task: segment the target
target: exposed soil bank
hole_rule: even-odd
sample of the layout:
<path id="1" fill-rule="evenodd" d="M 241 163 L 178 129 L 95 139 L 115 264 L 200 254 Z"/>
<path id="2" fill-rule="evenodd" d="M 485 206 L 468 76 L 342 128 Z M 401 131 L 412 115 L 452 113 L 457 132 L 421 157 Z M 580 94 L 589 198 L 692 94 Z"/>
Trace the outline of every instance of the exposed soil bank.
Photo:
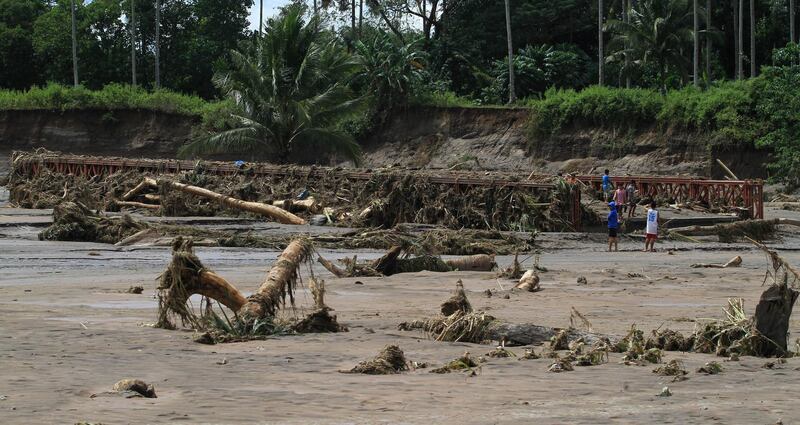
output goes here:
<path id="1" fill-rule="evenodd" d="M 7 151 L 16 150 L 29 150 L 41 147 L 68 153 L 83 154 L 102 154 L 165 158 L 174 157 L 178 148 L 191 138 L 192 128 L 198 121 L 197 117 L 142 110 L 90 110 L 48 111 L 44 110 L 24 111 L 0 111 L 0 150 Z"/>
<path id="2" fill-rule="evenodd" d="M 398 164 L 408 167 L 536 171 L 541 173 L 562 171 L 588 173 L 609 167 L 616 174 L 688 174 L 721 178 L 723 172 L 714 160 L 719 157 L 743 178 L 766 178 L 764 166 L 769 154 L 749 147 L 723 150 L 712 145 L 708 134 L 659 129 L 656 125 L 630 132 L 624 132 L 580 126 L 565 129 L 556 135 L 545 137 L 533 137 L 528 130 L 529 111 L 524 109 L 462 108 L 411 108 L 391 119 L 383 129 L 364 142 L 367 163 L 373 166 Z"/>
<path id="3" fill-rule="evenodd" d="M 708 134 L 659 129 L 655 126 L 631 132 L 622 132 L 577 126 L 548 137 L 532 138 L 527 128 L 529 113 L 528 109 L 414 107 L 394 116 L 384 127 L 362 142 L 365 152 L 365 165 L 369 167 L 392 165 L 420 168 L 442 168 L 553 173 L 560 170 L 588 173 L 609 167 L 616 174 L 688 174 L 721 178 L 723 172 L 713 159 L 721 158 L 742 178 L 765 178 L 764 164 L 769 154 L 751 148 L 721 149 L 712 146 Z M 199 122 L 197 117 L 140 110 L 90 110 L 38 111 L 0 111 L 0 154 L 4 155 L 15 149 L 29 150 L 41 147 L 66 153 L 158 158 L 175 158 L 178 148 L 192 138 L 193 127 Z M 236 155 L 208 157 L 208 159 L 229 159 L 262 160 L 266 158 L 240 158 Z M 324 158 L 294 158 L 301 163 L 324 162 Z"/>

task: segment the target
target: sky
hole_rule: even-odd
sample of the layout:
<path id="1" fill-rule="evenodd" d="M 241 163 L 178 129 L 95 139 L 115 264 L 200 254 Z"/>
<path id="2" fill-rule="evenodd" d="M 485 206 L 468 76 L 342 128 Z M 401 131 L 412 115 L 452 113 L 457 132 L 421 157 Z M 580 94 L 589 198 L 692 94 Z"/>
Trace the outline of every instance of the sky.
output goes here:
<path id="1" fill-rule="evenodd" d="M 265 20 L 278 12 L 278 7 L 287 3 L 287 0 L 263 0 L 263 15 Z M 259 22 L 259 0 L 254 0 L 254 5 L 250 9 L 250 14 L 249 18 L 251 30 L 257 30 Z"/>

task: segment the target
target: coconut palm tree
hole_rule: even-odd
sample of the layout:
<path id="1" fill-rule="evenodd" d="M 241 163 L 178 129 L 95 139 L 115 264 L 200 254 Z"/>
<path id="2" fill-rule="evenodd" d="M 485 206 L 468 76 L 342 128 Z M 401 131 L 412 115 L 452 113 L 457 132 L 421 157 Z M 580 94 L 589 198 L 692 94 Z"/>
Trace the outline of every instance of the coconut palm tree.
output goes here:
<path id="1" fill-rule="evenodd" d="M 71 12 L 71 43 L 72 51 L 73 73 L 73 83 L 76 88 L 79 84 L 78 70 L 77 47 L 76 26 L 75 5 L 75 1 L 71 0 L 70 6 Z"/>
<path id="2" fill-rule="evenodd" d="M 661 89 L 665 91 L 668 71 L 670 67 L 677 69 L 686 80 L 688 73 L 687 68 L 691 63 L 684 52 L 688 51 L 693 39 L 692 23 L 693 19 L 692 8 L 688 0 L 642 0 L 630 11 L 629 22 L 614 20 L 607 23 L 607 28 L 615 35 L 608 46 L 614 53 L 608 57 L 606 61 L 623 61 L 626 52 L 632 60 L 632 66 L 639 66 L 649 63 L 654 63 L 658 69 Z"/>
<path id="3" fill-rule="evenodd" d="M 315 14 L 306 22 L 303 18 L 303 6 L 290 6 L 285 9 L 279 17 L 268 20 L 264 33 L 245 49 L 231 51 L 232 69 L 215 74 L 214 83 L 224 95 L 235 103 L 239 112 L 231 115 L 234 128 L 194 141 L 180 151 L 181 157 L 213 153 L 240 153 L 266 155 L 280 162 L 288 161 L 292 153 L 302 150 L 308 152 L 332 151 L 344 154 L 349 159 L 358 161 L 360 149 L 352 137 L 337 127 L 341 120 L 360 112 L 364 101 L 353 94 L 347 83 L 358 67 L 356 59 L 323 34 L 319 18 Z"/>

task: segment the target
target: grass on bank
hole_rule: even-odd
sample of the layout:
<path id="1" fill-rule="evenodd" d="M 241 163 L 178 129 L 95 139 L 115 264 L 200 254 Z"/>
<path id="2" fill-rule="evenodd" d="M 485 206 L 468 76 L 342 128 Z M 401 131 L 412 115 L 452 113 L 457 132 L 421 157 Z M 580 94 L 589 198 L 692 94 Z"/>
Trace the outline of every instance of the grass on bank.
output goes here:
<path id="1" fill-rule="evenodd" d="M 110 84 L 99 90 L 91 90 L 80 86 L 74 87 L 53 83 L 40 87 L 34 87 L 26 91 L 8 90 L 0 89 L 0 111 L 13 110 L 50 110 L 61 111 L 91 109 L 106 110 L 119 110 L 124 109 L 147 110 L 201 117 L 203 127 L 210 129 L 223 127 L 233 107 L 232 103 L 225 101 L 207 101 L 197 96 L 178 93 L 167 90 L 159 90 L 149 91 L 139 87 L 117 84 Z"/>

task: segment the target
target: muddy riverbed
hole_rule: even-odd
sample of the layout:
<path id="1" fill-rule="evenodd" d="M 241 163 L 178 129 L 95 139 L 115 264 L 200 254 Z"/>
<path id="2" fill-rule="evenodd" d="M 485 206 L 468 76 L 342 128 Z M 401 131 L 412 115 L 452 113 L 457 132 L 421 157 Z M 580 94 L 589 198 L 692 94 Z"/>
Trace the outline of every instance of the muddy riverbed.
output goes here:
<path id="1" fill-rule="evenodd" d="M 697 246 L 664 242 L 657 253 L 643 253 L 638 239 L 622 239 L 620 253 L 606 253 L 601 239 L 591 235 L 545 234 L 539 263 L 549 270 L 541 274 L 541 293 L 508 293 L 512 283 L 488 272 L 412 273 L 383 278 L 336 278 L 314 263 L 312 271 L 327 282 L 327 301 L 349 333 L 288 336 L 259 341 L 208 346 L 194 343 L 192 332 L 150 328 L 156 317 L 155 280 L 171 258 L 166 247 L 115 247 L 102 244 L 37 241 L 36 234 L 47 213 L 16 210 L 13 215 L 0 213 L 0 415 L 3 423 L 39 424 L 88 422 L 117 423 L 546 423 L 773 423 L 800 418 L 796 395 L 800 389 L 800 359 L 791 359 L 771 370 L 761 367 L 768 360 L 744 356 L 736 363 L 706 354 L 667 352 L 664 360 L 682 359 L 690 378 L 680 383 L 651 372 L 655 366 L 623 366 L 620 354 L 612 354 L 608 363 L 564 373 L 547 373 L 551 360 L 488 359 L 472 377 L 462 373 L 430 374 L 428 368 L 386 377 L 338 373 L 372 357 L 387 344 L 399 344 L 408 359 L 437 367 L 467 352 L 481 357 L 494 346 L 430 341 L 421 333 L 397 331 L 398 323 L 432 315 L 461 278 L 473 306 L 504 320 L 562 327 L 568 326 L 571 306 L 581 312 L 598 332 L 622 336 L 634 322 L 647 332 L 660 326 L 690 333 L 698 318 L 720 318 L 729 297 L 741 297 L 751 315 L 762 291 L 766 261 L 763 254 L 742 244 Z M 263 249 L 199 247 L 195 250 L 204 263 L 248 294 L 257 287 L 279 252 Z M 122 378 L 140 378 L 154 385 L 159 398 L 96 397 Z M 745 260 L 739 269 L 691 269 L 692 262 L 725 262 L 737 254 Z M 797 240 L 786 234 L 786 240 L 774 244 L 792 264 L 800 264 Z M 694 370 L 715 359 L 725 368 L 719 375 L 701 375 Z M 298 310 L 286 313 L 301 316 L 311 304 L 311 297 L 304 288 L 298 296 Z M 800 314 L 790 324 L 792 346 L 800 330 Z M 143 295 L 124 293 L 132 284 L 145 286 Z M 321 251 L 333 260 L 354 252 Z M 358 251 L 359 258 L 377 258 L 382 252 Z M 509 265 L 512 257 L 497 257 L 501 266 Z M 668 385 L 673 396 L 656 396 Z M 578 276 L 586 276 L 586 285 L 576 283 Z M 522 346 L 509 349 L 522 356 Z"/>

